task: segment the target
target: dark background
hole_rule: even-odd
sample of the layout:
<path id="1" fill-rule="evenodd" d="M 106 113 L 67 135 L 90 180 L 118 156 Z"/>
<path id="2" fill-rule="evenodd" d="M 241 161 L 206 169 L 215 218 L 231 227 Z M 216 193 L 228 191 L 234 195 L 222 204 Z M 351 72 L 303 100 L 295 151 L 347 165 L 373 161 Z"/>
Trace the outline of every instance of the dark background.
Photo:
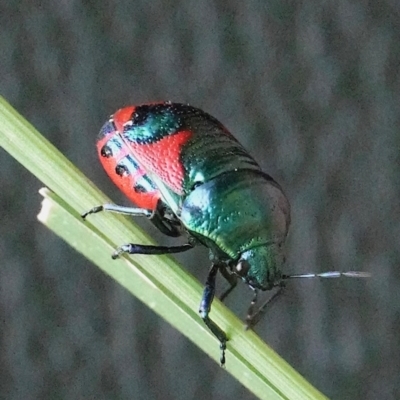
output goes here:
<path id="1" fill-rule="evenodd" d="M 108 180 L 96 158 L 94 143 L 98 130 L 112 112 L 125 105 L 162 100 L 188 102 L 213 114 L 227 126 L 266 170 L 283 186 L 292 204 L 292 223 L 288 244 L 288 262 L 284 273 L 360 269 L 374 274 L 368 281 L 351 279 L 291 282 L 286 292 L 268 312 L 256 329 L 263 339 L 317 387 L 333 399 L 400 399 L 400 282 L 398 241 L 400 236 L 399 177 L 400 2 L 396 0 L 378 1 L 177 1 L 8 1 L 0 3 L 0 94 L 119 204 L 125 201 Z M 0 322 L 0 397 L 8 399 L 133 399 L 254 399 L 253 395 L 182 336 L 35 220 L 41 200 L 37 192 L 41 184 L 1 149 L 0 154 Z M 199 249 L 179 258 L 195 276 L 204 281 L 209 263 L 206 249 Z M 251 295 L 243 284 L 228 301 L 228 305 L 243 318 Z M 143 226 L 160 241 L 166 244 L 145 221 Z"/>

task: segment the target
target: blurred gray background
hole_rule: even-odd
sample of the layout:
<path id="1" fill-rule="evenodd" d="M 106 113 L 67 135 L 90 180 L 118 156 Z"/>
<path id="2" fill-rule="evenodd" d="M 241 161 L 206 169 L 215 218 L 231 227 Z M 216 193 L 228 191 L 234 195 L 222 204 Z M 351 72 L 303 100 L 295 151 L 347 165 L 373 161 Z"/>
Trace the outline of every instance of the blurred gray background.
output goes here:
<path id="1" fill-rule="evenodd" d="M 319 389 L 333 399 L 400 399 L 400 257 L 398 246 L 400 235 L 399 180 L 400 6 L 399 0 L 373 1 L 166 1 L 1 1 L 0 6 L 0 90 L 2 95 L 116 202 L 128 204 L 109 181 L 97 160 L 94 145 L 97 132 L 111 113 L 124 105 L 163 100 L 188 102 L 214 115 L 227 126 L 266 170 L 283 186 L 292 204 L 292 223 L 288 244 L 288 262 L 284 273 L 357 269 L 372 272 L 373 279 L 360 281 L 352 279 L 290 282 L 284 295 L 271 308 L 256 328 L 261 337 Z M 254 399 L 252 395 L 192 344 L 35 220 L 40 207 L 39 182 L 0 148 L 0 324 L 0 399 Z M 205 280 L 209 263 L 206 249 L 198 249 L 178 258 L 201 282 Z M 243 318 L 252 294 L 242 285 L 226 303 Z M 142 225 L 162 243 L 166 243 L 145 220 Z"/>

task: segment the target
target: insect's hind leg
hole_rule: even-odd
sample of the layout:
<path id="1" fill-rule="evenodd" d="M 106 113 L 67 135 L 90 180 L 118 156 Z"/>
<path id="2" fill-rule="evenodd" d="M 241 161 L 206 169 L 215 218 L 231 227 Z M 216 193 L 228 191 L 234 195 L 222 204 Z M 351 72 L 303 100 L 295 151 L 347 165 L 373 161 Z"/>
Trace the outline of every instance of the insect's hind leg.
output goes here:
<path id="1" fill-rule="evenodd" d="M 88 215 L 93 214 L 104 211 L 106 211 L 133 216 L 143 216 L 149 218 L 153 215 L 153 211 L 146 209 L 134 207 L 129 207 L 121 206 L 113 204 L 104 204 L 95 207 L 80 215 L 84 220 Z"/>
<path id="2" fill-rule="evenodd" d="M 180 224 L 178 219 L 175 220 L 164 218 L 165 209 L 162 205 L 161 201 L 159 201 L 155 210 L 153 210 L 135 207 L 129 207 L 112 204 L 105 204 L 94 207 L 81 215 L 84 220 L 88 215 L 93 214 L 104 211 L 106 211 L 136 217 L 145 217 L 149 219 L 163 234 L 173 237 L 177 237 L 181 235 Z"/>
<path id="3" fill-rule="evenodd" d="M 165 234 L 173 237 L 180 236 L 180 224 L 178 220 L 175 220 L 164 218 L 165 209 L 160 201 L 159 201 L 155 210 L 143 209 L 143 208 L 119 206 L 114 204 L 107 204 L 96 206 L 80 216 L 84 219 L 90 214 L 94 214 L 99 212 L 106 211 L 133 216 L 143 216 L 149 218 L 160 231 Z M 129 243 L 121 246 L 112 254 L 112 258 L 116 259 L 121 255 L 125 253 L 130 254 L 138 254 L 157 255 L 179 253 L 192 249 L 196 243 L 193 238 L 189 238 L 189 243 L 177 246 L 165 246 L 145 245 Z"/>
<path id="4" fill-rule="evenodd" d="M 175 246 L 165 246 L 147 245 L 135 244 L 131 243 L 123 245 L 116 249 L 112 255 L 112 259 L 116 259 L 120 257 L 124 253 L 132 255 L 132 254 L 155 255 L 173 254 L 178 253 L 184 252 L 192 249 L 196 244 L 189 241 L 189 243 L 183 245 Z"/>
<path id="5" fill-rule="evenodd" d="M 159 200 L 157 207 L 151 215 L 150 220 L 156 228 L 157 228 L 164 234 L 171 237 L 177 237 L 181 235 L 181 228 L 180 230 L 181 225 L 177 217 L 172 214 L 172 218 L 167 218 L 166 213 L 166 209 Z"/>

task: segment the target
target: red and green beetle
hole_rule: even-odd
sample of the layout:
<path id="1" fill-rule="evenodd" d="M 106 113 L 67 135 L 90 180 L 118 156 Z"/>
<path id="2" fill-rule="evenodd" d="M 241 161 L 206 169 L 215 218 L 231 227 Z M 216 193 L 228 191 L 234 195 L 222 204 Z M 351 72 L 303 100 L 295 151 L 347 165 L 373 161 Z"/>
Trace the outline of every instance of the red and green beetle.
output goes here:
<path id="1" fill-rule="evenodd" d="M 224 126 L 215 118 L 199 109 L 186 104 L 164 102 L 123 108 L 114 113 L 102 128 L 97 140 L 98 155 L 105 170 L 112 180 L 138 208 L 125 207 L 109 204 L 95 207 L 81 216 L 105 210 L 137 216 L 147 216 L 163 234 L 176 237 L 185 232 L 189 237 L 189 243 L 178 246 L 152 246 L 137 244 L 126 244 L 117 249 L 113 255 L 114 259 L 123 253 L 134 254 L 168 254 L 186 251 L 199 243 L 209 248 L 212 262 L 200 304 L 200 315 L 211 331 L 219 339 L 221 350 L 221 364 L 224 364 L 227 335 L 208 317 L 214 296 L 216 276 L 219 270 L 232 286 L 223 294 L 222 299 L 233 289 L 238 278 L 244 281 L 254 292 L 247 319 L 248 326 L 253 323 L 254 309 L 258 291 L 281 287 L 288 276 L 282 274 L 281 269 L 284 262 L 284 245 L 290 222 L 290 205 L 280 185 L 270 176 L 262 171 L 258 164 Z M 325 276 L 335 276 L 327 272 Z"/>

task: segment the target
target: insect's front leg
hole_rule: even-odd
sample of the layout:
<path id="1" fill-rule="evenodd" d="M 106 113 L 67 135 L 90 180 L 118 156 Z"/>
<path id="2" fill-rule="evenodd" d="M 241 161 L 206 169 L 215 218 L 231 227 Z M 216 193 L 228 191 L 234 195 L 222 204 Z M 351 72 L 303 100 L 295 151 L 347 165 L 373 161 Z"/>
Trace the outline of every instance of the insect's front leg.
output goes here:
<path id="1" fill-rule="evenodd" d="M 237 285 L 237 281 L 238 281 L 237 275 L 232 272 L 227 270 L 226 266 L 221 266 L 220 269 L 221 274 L 227 281 L 230 285 L 231 286 L 227 289 L 221 294 L 219 298 L 222 303 L 233 290 Z"/>
<path id="2" fill-rule="evenodd" d="M 209 272 L 203 294 L 199 309 L 199 312 L 203 320 L 207 326 L 220 342 L 220 346 L 221 352 L 220 363 L 222 367 L 225 363 L 225 357 L 226 343 L 228 339 L 226 335 L 209 317 L 210 312 L 212 303 L 214 298 L 216 286 L 216 276 L 219 268 L 218 264 L 213 264 Z"/>
<path id="3" fill-rule="evenodd" d="M 263 305 L 256 310 L 255 309 L 258 297 L 258 291 L 254 288 L 254 295 L 250 305 L 248 311 L 246 319 L 246 324 L 245 328 L 246 330 L 250 329 L 256 325 L 265 311 L 267 307 L 267 305 L 271 305 L 276 298 L 281 294 L 284 287 L 283 283 L 276 286 L 275 291 L 264 303 Z"/>

